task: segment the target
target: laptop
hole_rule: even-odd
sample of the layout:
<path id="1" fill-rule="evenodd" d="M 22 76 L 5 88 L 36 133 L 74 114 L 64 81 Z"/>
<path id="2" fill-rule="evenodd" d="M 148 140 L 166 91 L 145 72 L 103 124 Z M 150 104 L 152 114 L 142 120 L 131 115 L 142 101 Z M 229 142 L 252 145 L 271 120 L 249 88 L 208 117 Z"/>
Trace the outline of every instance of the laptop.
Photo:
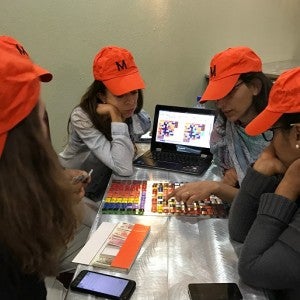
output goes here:
<path id="1" fill-rule="evenodd" d="M 159 169 L 196 175 L 200 175 L 206 171 L 211 164 L 212 158 L 210 151 L 210 137 L 213 127 L 216 115 L 215 110 L 198 108 L 184 107 L 161 105 L 156 105 L 154 117 L 150 151 L 149 150 L 134 160 L 133 165 L 135 166 L 155 169 Z"/>

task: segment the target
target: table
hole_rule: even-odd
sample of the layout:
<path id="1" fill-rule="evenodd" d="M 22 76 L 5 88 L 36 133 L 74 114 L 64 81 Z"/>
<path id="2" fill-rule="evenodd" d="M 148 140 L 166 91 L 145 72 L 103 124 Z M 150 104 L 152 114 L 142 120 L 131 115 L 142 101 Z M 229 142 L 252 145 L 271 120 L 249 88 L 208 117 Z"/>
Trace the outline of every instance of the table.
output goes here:
<path id="1" fill-rule="evenodd" d="M 230 242 L 228 234 L 228 219 L 205 219 L 201 217 L 173 216 L 148 216 L 126 215 L 103 215 L 100 210 L 91 229 L 91 233 L 97 229 L 101 222 L 106 221 L 116 223 L 122 221 L 132 223 L 140 223 L 151 226 L 151 230 L 140 251 L 133 266 L 128 274 L 107 270 L 94 268 L 90 266 L 78 265 L 75 275 L 84 269 L 94 270 L 135 280 L 138 285 L 131 299 L 145 300 L 150 299 L 164 300 L 166 299 L 179 300 L 189 299 L 187 287 L 189 283 L 222 282 L 234 282 L 238 284 L 243 295 L 244 299 L 267 299 L 263 291 L 252 288 L 240 282 L 237 272 L 237 252 L 240 245 Z M 128 179 L 151 180 L 192 181 L 211 179 L 209 180 L 217 180 L 221 177 L 218 169 L 213 163 L 204 175 L 200 177 L 158 170 L 152 170 L 141 168 L 135 168 L 135 174 Z M 93 296 L 77 293 L 69 291 L 66 299 L 99 299 Z M 111 179 L 121 179 L 117 175 Z"/>

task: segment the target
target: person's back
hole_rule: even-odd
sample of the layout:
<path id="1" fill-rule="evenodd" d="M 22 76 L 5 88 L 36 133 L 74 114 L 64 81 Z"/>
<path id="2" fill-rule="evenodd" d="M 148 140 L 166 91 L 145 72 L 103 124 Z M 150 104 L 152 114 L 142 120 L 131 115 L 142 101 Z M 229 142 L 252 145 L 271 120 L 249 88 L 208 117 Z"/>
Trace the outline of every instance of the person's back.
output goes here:
<path id="1" fill-rule="evenodd" d="M 0 276 L 0 299 L 46 299 L 45 276 L 54 276 L 58 273 L 60 255 L 67 245 L 68 241 L 72 239 L 77 225 L 77 213 L 76 204 L 80 200 L 64 173 L 47 136 L 47 127 L 43 120 L 44 112 L 44 107 L 39 99 L 40 93 L 40 81 L 49 81 L 53 77 L 49 72 L 32 63 L 27 53 L 20 43 L 10 37 L 0 36 L 0 99 L 0 208 L 0 260 L 1 265 Z"/>
<path id="2" fill-rule="evenodd" d="M 3 299 L 17 300 L 26 299 L 46 299 L 47 292 L 45 286 L 44 281 L 39 278 L 36 274 L 25 274 L 22 270 L 19 263 L 15 259 L 10 250 L 4 245 L 0 241 L 0 262 L 1 266 L 0 275 L 0 298 Z"/>

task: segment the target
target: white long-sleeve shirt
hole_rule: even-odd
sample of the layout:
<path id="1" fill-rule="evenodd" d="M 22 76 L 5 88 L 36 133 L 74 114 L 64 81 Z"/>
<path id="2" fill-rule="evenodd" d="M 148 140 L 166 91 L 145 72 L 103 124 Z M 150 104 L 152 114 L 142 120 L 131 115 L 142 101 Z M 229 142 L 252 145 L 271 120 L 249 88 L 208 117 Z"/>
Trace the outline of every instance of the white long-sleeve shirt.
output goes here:
<path id="1" fill-rule="evenodd" d="M 94 127 L 88 115 L 80 107 L 76 107 L 71 114 L 69 140 L 67 145 L 63 151 L 59 155 L 59 159 L 64 167 L 69 168 L 86 170 L 88 172 L 93 168 L 92 180 L 86 189 L 87 195 L 92 198 L 96 198 L 101 197 L 104 192 L 112 172 L 121 176 L 130 176 L 133 172 L 133 167 L 132 162 L 135 154 L 134 147 L 130 136 L 137 138 L 148 131 L 151 126 L 150 118 L 146 112 L 142 110 L 139 114 L 133 116 L 131 127 L 122 122 L 111 122 L 111 129 L 112 141 L 107 140 L 104 134 Z"/>

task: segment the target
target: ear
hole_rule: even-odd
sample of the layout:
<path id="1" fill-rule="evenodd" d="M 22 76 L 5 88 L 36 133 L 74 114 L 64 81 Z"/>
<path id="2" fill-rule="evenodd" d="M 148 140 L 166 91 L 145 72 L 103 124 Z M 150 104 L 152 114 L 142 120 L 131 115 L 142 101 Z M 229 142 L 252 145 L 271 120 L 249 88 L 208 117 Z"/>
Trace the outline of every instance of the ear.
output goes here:
<path id="1" fill-rule="evenodd" d="M 290 125 L 293 126 L 293 127 L 295 131 L 296 135 L 300 135 L 300 127 L 300 123 L 295 123 Z M 299 142 L 300 140 L 300 136 L 299 137 Z"/>
<path id="2" fill-rule="evenodd" d="M 300 149 L 300 123 L 297 123 L 293 125 L 293 135 L 295 140 L 296 148 L 296 149 Z"/>
<path id="3" fill-rule="evenodd" d="M 294 125 L 296 133 L 296 140 L 300 142 L 300 123 L 298 123 Z"/>
<path id="4" fill-rule="evenodd" d="M 253 96 L 257 96 L 260 92 L 262 87 L 262 83 L 260 79 L 254 78 L 249 84 L 249 88 L 252 92 Z"/>

